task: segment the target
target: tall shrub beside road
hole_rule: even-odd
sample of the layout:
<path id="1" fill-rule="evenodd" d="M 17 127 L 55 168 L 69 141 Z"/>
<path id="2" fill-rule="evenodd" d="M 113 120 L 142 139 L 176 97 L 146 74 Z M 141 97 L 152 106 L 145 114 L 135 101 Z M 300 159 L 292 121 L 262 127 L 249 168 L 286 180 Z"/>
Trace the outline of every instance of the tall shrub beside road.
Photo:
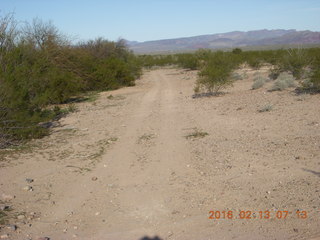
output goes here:
<path id="1" fill-rule="evenodd" d="M 18 141 L 25 139 L 44 136 L 48 131 L 40 123 L 51 119 L 60 114 L 57 108 L 50 110 L 49 105 L 62 103 L 79 94 L 94 90 L 98 91 L 114 89 L 124 86 L 133 86 L 135 79 L 141 75 L 141 68 L 138 60 L 127 48 L 123 41 L 111 42 L 100 38 L 75 45 L 70 43 L 66 37 L 50 22 L 44 22 L 39 19 L 35 19 L 30 23 L 20 26 L 15 21 L 12 14 L 0 17 L 0 148 L 5 147 Z"/>

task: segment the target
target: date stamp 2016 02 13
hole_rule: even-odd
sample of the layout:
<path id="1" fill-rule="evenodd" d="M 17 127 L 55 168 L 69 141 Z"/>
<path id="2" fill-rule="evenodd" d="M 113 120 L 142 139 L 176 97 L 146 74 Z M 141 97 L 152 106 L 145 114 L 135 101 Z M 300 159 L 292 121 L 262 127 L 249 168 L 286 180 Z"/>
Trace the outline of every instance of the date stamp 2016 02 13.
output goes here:
<path id="1" fill-rule="evenodd" d="M 229 211 L 209 211 L 209 219 L 215 220 L 226 219 L 248 219 L 246 220 L 255 219 L 286 219 L 292 217 L 294 217 L 300 219 L 307 219 L 308 215 L 307 211 L 301 210 L 294 211 L 280 210 L 273 211 L 269 210 L 254 211 L 248 210 L 241 210 L 236 212 L 231 210 L 227 210 Z"/>

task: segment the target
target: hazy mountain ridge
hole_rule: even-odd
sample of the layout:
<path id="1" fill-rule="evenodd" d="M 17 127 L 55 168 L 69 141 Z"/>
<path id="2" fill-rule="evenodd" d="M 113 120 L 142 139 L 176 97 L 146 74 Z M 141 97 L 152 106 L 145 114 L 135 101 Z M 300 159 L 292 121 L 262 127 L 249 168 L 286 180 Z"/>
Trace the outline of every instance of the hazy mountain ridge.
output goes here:
<path id="1" fill-rule="evenodd" d="M 263 29 L 263 30 L 250 31 L 246 32 L 236 31 L 225 33 L 179 38 L 158 40 L 142 42 L 136 42 L 128 41 L 127 43 L 131 50 L 137 53 L 163 52 L 188 51 L 200 48 L 209 48 L 214 49 L 239 47 L 258 46 L 277 45 L 300 44 L 320 44 L 320 32 L 304 31 L 297 31 L 293 29 L 287 30 L 280 29 L 272 30 Z"/>

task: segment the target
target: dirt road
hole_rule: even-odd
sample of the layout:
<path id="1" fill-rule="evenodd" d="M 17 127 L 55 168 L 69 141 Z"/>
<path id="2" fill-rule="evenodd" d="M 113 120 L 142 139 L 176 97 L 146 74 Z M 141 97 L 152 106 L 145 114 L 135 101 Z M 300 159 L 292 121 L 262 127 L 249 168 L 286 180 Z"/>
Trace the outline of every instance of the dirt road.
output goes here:
<path id="1" fill-rule="evenodd" d="M 79 110 L 60 120 L 60 126 L 53 129 L 53 133 L 44 139 L 34 141 L 24 150 L 10 153 L 1 161 L 0 176 L 0 193 L 16 197 L 6 203 L 2 198 L 1 204 L 11 205 L 18 219 L 10 221 L 19 227 L 15 232 L 4 225 L 0 230 L 2 235 L 8 234 L 9 239 L 36 239 L 46 236 L 53 240 L 59 239 L 140 239 L 145 236 L 171 239 L 310 239 L 319 236 L 320 178 L 320 116 L 318 95 L 297 96 L 290 91 L 268 92 L 264 89 L 251 90 L 253 72 L 248 70 L 248 79 L 236 82 L 224 96 L 207 98 L 191 98 L 197 73 L 173 69 L 159 69 L 146 72 L 137 82 L 137 86 L 103 93 L 95 101 L 76 104 Z M 258 112 L 267 105 L 272 105 L 272 111 Z"/>

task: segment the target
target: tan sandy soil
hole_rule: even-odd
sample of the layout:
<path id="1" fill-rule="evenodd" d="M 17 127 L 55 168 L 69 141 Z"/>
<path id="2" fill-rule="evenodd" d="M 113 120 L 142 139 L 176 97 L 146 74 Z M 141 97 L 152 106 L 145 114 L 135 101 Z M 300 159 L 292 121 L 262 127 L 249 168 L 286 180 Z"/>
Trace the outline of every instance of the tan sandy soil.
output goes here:
<path id="1" fill-rule="evenodd" d="M 251 91 L 253 71 L 246 69 L 249 78 L 235 82 L 234 86 L 227 89 L 225 95 L 217 97 L 192 98 L 196 72 L 166 68 L 147 71 L 134 87 L 101 93 L 97 101 L 77 104 L 78 111 L 60 120 L 60 127 L 53 128 L 51 136 L 30 142 L 32 146 L 20 151 L 13 151 L 2 158 L 0 172 L 0 199 L 3 194 L 16 196 L 6 204 L 2 198 L 0 206 L 9 205 L 13 208 L 12 216 L 23 215 L 25 219 L 11 219 L 11 223 L 18 226 L 16 232 L 2 225 L 0 235 L 8 234 L 9 239 L 36 239 L 47 236 L 54 240 L 71 239 L 106 239 L 129 240 L 158 236 L 162 239 L 196 240 L 214 239 L 317 239 L 320 235 L 319 207 L 320 203 L 320 95 L 295 95 L 292 89 L 279 92 L 268 92 L 267 87 Z M 239 211 L 252 211 L 251 219 L 239 219 Z M 220 211 L 221 219 L 209 219 L 209 211 Z M 276 218 L 277 211 L 289 211 L 285 220 Z M 233 219 L 224 218 L 222 211 L 232 211 Z M 267 105 L 273 106 L 270 112 L 258 112 Z M 266 210 L 270 211 L 270 220 L 265 218 Z M 35 179 L 33 183 L 26 183 L 27 178 Z M 31 186 L 33 191 L 23 190 L 27 186 Z M 301 211 L 300 219 L 295 211 Z M 266 74 L 266 69 L 261 69 L 262 74 Z M 303 211 L 308 214 L 303 220 Z M 259 210 L 263 215 L 261 220 Z"/>

